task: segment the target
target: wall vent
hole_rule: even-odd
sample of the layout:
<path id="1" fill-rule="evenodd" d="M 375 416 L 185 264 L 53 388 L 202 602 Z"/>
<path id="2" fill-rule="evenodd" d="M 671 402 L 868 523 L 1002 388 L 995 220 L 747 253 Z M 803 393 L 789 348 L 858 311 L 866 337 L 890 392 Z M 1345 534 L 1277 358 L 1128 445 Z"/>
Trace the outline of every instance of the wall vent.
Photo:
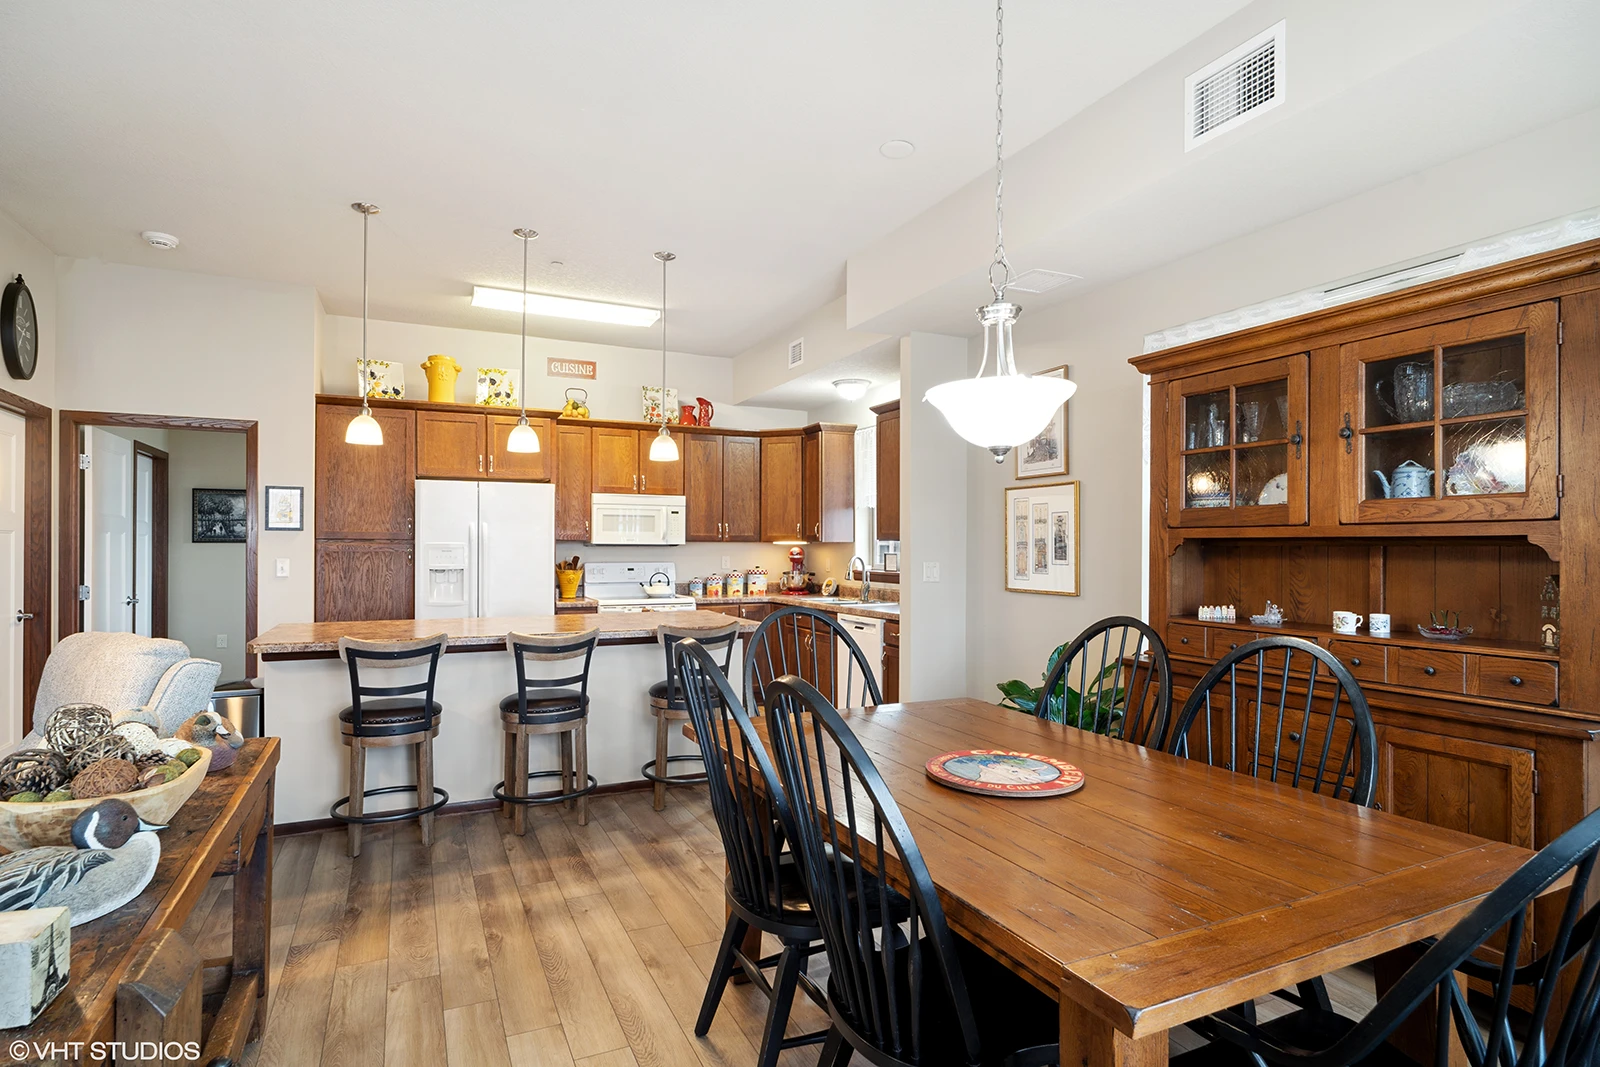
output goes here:
<path id="1" fill-rule="evenodd" d="M 1270 110 L 1284 101 L 1286 22 L 1281 21 L 1192 74 L 1185 81 L 1185 151 L 1190 150 Z"/>
<path id="2" fill-rule="evenodd" d="M 804 356 L 804 338 L 793 340 L 789 345 L 788 350 L 788 365 L 791 369 L 802 364 Z"/>
<path id="3" fill-rule="evenodd" d="M 1044 293 L 1075 281 L 1081 280 L 1081 275 L 1036 268 L 1024 272 L 1013 279 L 1008 288 L 1027 293 Z"/>

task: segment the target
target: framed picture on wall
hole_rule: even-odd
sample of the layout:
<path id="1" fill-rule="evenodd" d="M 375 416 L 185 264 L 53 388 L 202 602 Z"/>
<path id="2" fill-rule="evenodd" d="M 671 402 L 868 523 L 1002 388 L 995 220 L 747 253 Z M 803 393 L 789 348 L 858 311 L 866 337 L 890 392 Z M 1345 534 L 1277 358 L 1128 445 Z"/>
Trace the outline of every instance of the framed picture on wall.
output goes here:
<path id="1" fill-rule="evenodd" d="M 1006 556 L 1005 585 L 1006 591 L 1075 596 L 1080 594 L 1080 521 L 1079 516 L 1080 482 L 1073 481 L 1010 487 L 1005 490 Z"/>
<path id="2" fill-rule="evenodd" d="M 246 541 L 247 525 L 245 491 L 241 489 L 194 488 L 192 500 L 192 543 L 242 543 Z"/>
<path id="3" fill-rule="evenodd" d="M 1017 479 L 1065 475 L 1068 471 L 1066 403 L 1055 412 L 1051 420 L 1039 434 L 1015 449 L 1016 475 Z M 1067 364 L 1039 373 L 1037 377 L 1067 378 Z"/>
<path id="4" fill-rule="evenodd" d="M 265 530 L 286 531 L 303 531 L 303 487 L 265 486 Z"/>

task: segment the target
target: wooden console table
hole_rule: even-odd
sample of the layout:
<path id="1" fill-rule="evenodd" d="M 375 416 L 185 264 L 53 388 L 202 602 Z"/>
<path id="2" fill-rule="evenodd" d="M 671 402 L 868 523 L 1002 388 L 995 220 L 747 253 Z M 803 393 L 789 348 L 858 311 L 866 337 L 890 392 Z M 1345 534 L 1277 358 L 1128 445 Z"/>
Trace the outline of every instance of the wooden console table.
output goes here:
<path id="1" fill-rule="evenodd" d="M 31 1027 L 0 1033 L 5 1062 L 50 1063 L 145 1062 L 128 1052 L 134 1042 L 194 1041 L 201 1036 L 202 1003 L 210 1025 L 198 1063 L 238 1059 L 247 1041 L 258 1037 L 265 1021 L 270 943 L 274 783 L 279 756 L 278 738 L 247 740 L 232 769 L 209 776 L 161 834 L 162 852 L 156 874 L 143 893 L 118 910 L 73 929 L 70 984 Z M 233 955 L 224 959 L 200 961 L 177 935 L 213 876 L 233 876 Z"/>

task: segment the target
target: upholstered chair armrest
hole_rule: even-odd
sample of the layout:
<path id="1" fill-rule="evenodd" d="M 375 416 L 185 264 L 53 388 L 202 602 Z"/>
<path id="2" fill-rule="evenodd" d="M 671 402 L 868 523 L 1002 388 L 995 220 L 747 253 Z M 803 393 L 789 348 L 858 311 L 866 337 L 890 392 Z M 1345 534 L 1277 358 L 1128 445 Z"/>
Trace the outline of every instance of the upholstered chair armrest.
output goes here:
<path id="1" fill-rule="evenodd" d="M 167 670 L 158 682 L 145 709 L 154 713 L 158 723 L 158 732 L 164 736 L 169 735 L 186 720 L 204 710 L 210 700 L 221 672 L 221 664 L 215 661 L 196 658 L 189 658 L 176 663 Z"/>

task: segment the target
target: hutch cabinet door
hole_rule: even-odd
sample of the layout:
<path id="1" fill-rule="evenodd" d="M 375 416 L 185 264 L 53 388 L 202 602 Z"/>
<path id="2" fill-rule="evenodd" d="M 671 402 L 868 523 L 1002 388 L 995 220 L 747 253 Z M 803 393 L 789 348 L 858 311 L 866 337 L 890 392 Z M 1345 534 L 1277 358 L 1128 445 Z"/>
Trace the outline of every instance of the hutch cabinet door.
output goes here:
<path id="1" fill-rule="evenodd" d="M 1169 526 L 1303 525 L 1307 522 L 1306 427 L 1308 419 L 1307 355 L 1301 354 L 1170 382 L 1167 418 L 1171 451 Z"/>
<path id="2" fill-rule="evenodd" d="M 385 444 L 377 447 L 347 444 L 344 439 L 348 423 L 360 410 L 353 406 L 318 404 L 317 411 L 315 506 L 315 535 L 322 539 L 410 539 L 413 535 L 416 460 L 414 411 L 374 408 L 372 414 L 382 429 Z"/>
<path id="3" fill-rule="evenodd" d="M 488 435 L 488 469 L 485 476 L 497 480 L 550 481 L 553 467 L 552 454 L 553 444 L 552 421 L 548 418 L 529 418 L 529 424 L 536 434 L 540 445 L 540 451 L 536 453 L 523 453 L 509 452 L 506 446 L 511 432 L 518 424 L 520 417 L 511 415 L 488 415 L 487 419 Z"/>
<path id="4" fill-rule="evenodd" d="M 1340 519 L 1348 523 L 1552 518 L 1557 514 L 1558 434 L 1558 304 L 1550 301 L 1346 344 L 1340 348 Z"/>
<path id="5" fill-rule="evenodd" d="M 418 477 L 475 480 L 486 473 L 486 424 L 484 415 L 475 413 L 448 412 L 421 410 L 416 415 L 416 473 Z"/>
<path id="6" fill-rule="evenodd" d="M 756 542 L 760 538 L 761 486 L 761 438 L 725 435 L 722 439 L 722 490 L 723 540 Z"/>
<path id="7" fill-rule="evenodd" d="M 1530 849 L 1534 848 L 1534 753 L 1529 749 L 1383 726 L 1379 738 L 1379 782 L 1376 796 L 1384 811 Z"/>
<path id="8" fill-rule="evenodd" d="M 721 436 L 705 434 L 686 435 L 683 441 L 682 464 L 684 475 L 686 502 L 686 536 L 689 541 L 722 541 L 723 519 L 723 450 Z"/>
<path id="9" fill-rule="evenodd" d="M 591 427 L 558 422 L 555 437 L 556 504 L 555 535 L 557 541 L 588 541 L 591 512 Z"/>

